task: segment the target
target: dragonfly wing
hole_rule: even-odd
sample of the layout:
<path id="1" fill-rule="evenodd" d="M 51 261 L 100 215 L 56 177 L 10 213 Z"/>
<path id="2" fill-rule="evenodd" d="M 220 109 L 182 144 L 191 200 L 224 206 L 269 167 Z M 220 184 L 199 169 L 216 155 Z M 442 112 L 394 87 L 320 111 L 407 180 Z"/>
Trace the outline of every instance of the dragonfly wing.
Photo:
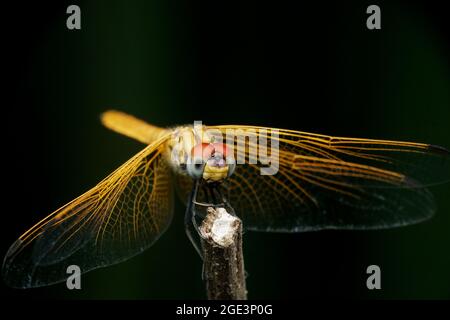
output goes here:
<path id="1" fill-rule="evenodd" d="M 430 217 L 436 211 L 432 195 L 426 188 L 383 188 L 361 187 L 358 180 L 354 182 L 346 176 L 342 179 L 318 174 L 304 178 L 298 177 L 298 172 L 293 170 L 287 170 L 283 167 L 275 176 L 262 176 L 258 167 L 241 165 L 236 168 L 235 174 L 224 184 L 225 195 L 239 216 L 243 219 L 245 227 L 250 230 L 289 232 L 299 232 L 326 229 L 373 229 L 400 226 L 422 221 Z"/>
<path id="2" fill-rule="evenodd" d="M 109 129 L 126 136 L 148 145 L 153 143 L 158 140 L 162 136 L 167 134 L 167 130 L 162 128 L 157 127 L 149 124 L 144 121 L 137 118 L 133 116 L 120 111 L 114 110 L 109 110 L 104 112 L 101 116 L 101 121 L 103 125 Z"/>
<path id="3" fill-rule="evenodd" d="M 379 140 L 358 139 L 333 137 L 286 130 L 279 130 L 275 136 L 268 136 L 269 128 L 234 126 L 216 126 L 211 128 L 220 130 L 224 135 L 228 129 L 252 129 L 258 137 L 274 138 L 268 142 L 267 152 L 277 142 L 279 149 L 279 167 L 276 175 L 261 175 L 261 163 L 248 164 L 248 159 L 256 157 L 256 146 L 250 139 L 246 140 L 245 148 L 239 148 L 237 140 L 231 142 L 234 146 L 235 156 L 244 155 L 246 159 L 246 164 L 237 165 L 235 173 L 223 183 L 225 195 L 237 213 L 243 219 L 245 228 L 252 230 L 297 232 L 330 228 L 349 229 L 373 229 L 399 226 L 422 221 L 433 215 L 435 208 L 433 197 L 425 186 L 450 180 L 449 153 L 445 149 L 424 144 Z M 178 183 L 180 190 L 187 183 Z"/>
<path id="4" fill-rule="evenodd" d="M 67 266 L 76 265 L 84 272 L 123 261 L 141 252 L 150 246 L 167 228 L 172 218 L 173 202 L 171 176 L 171 170 L 162 156 L 163 138 L 143 150 L 128 161 L 92 189 L 48 216 L 25 233 L 11 246 L 5 258 L 2 271 L 5 281 L 12 287 L 25 288 L 42 286 L 67 280 Z"/>

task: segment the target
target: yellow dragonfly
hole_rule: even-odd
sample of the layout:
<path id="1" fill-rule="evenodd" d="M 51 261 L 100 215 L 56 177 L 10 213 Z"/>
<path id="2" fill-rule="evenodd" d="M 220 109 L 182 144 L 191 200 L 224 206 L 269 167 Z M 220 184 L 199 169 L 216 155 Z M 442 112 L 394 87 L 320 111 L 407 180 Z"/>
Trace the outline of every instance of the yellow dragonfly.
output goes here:
<path id="1" fill-rule="evenodd" d="M 152 245 L 171 223 L 175 188 L 184 201 L 199 203 L 219 202 L 211 200 L 215 193 L 209 194 L 212 185 L 242 219 L 245 228 L 249 230 L 285 232 L 298 232 L 323 229 L 373 229 L 400 226 L 420 222 L 433 215 L 435 207 L 432 195 L 426 187 L 450 180 L 449 151 L 441 147 L 419 143 L 336 137 L 289 130 L 237 125 L 201 126 L 190 125 L 164 129 L 146 123 L 130 115 L 117 111 L 107 111 L 102 116 L 102 123 L 108 128 L 144 143 L 146 147 L 91 189 L 43 219 L 23 234 L 11 246 L 4 259 L 2 275 L 8 285 L 19 288 L 39 287 L 67 280 L 68 265 L 78 265 L 83 272 L 118 263 L 138 254 Z M 276 154 L 277 167 L 272 174 L 262 174 L 262 169 L 268 167 L 268 162 L 258 158 L 263 150 L 270 159 Z M 220 136 L 231 130 L 250 133 L 259 139 L 232 137 L 222 141 Z"/>

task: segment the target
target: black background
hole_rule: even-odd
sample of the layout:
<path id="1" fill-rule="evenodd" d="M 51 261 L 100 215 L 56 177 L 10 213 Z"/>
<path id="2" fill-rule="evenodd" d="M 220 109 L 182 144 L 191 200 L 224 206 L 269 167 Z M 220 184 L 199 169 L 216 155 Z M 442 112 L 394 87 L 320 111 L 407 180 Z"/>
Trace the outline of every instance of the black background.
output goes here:
<path id="1" fill-rule="evenodd" d="M 78 2 L 82 11 L 82 31 L 68 31 L 65 26 L 67 3 L 54 4 L 33 2 L 2 5 L 2 132 L 3 203 L 1 225 L 1 252 L 5 252 L 18 235 L 42 217 L 84 191 L 139 150 L 140 146 L 102 128 L 98 120 L 100 112 L 111 107 L 122 109 L 158 125 L 167 126 L 201 120 L 205 123 L 243 123 L 346 136 L 416 140 L 445 145 L 449 141 L 448 106 L 437 97 L 433 100 L 434 91 L 423 87 L 408 87 L 403 68 L 396 69 L 396 57 L 402 57 L 399 31 L 418 23 L 417 29 L 409 29 L 408 39 L 414 39 L 418 29 L 424 39 L 429 35 L 437 40 L 446 67 L 442 92 L 448 99 L 448 74 L 449 40 L 447 12 L 440 2 L 379 2 L 382 12 L 382 31 L 368 31 L 365 25 L 367 2 L 273 2 L 269 3 L 249 2 L 172 1 L 150 7 L 154 12 L 138 1 L 140 16 L 134 21 L 121 19 L 121 2 L 103 1 L 89 6 L 87 2 Z M 302 234 L 248 234 L 245 243 L 250 298 L 346 297 L 353 298 L 450 298 L 449 275 L 433 274 L 425 266 L 417 267 L 407 276 L 400 276 L 418 257 L 395 256 L 407 246 L 416 246 L 434 230 L 430 221 L 423 225 L 377 232 L 347 232 L 331 231 Z M 98 270 L 86 276 L 82 292 L 68 292 L 63 285 L 23 291 L 1 286 L 2 295 L 10 297 L 127 298 L 204 298 L 203 285 L 200 278 L 201 265 L 182 230 L 183 205 L 179 204 L 171 230 L 153 248 L 121 266 Z M 157 56 L 149 56 L 148 71 L 142 70 L 124 48 L 146 39 L 146 25 L 138 25 L 148 17 L 163 29 L 149 30 L 149 39 L 156 39 L 165 60 L 160 64 Z M 385 261 L 384 286 L 382 292 L 370 292 L 365 288 L 366 266 Z M 434 258 L 445 254 L 448 242 L 437 248 L 420 247 L 419 251 L 428 253 L 427 265 L 450 262 Z M 389 100 L 399 86 L 414 93 L 407 99 Z M 133 87 L 133 71 L 152 74 Z M 402 109 L 417 96 L 430 104 Z M 448 199 L 448 185 L 437 190 L 437 202 Z M 114 76 L 118 79 L 114 84 L 102 82 Z M 422 72 L 412 69 L 410 77 L 420 76 Z M 131 82 L 128 86 L 121 91 L 121 82 Z M 150 100 L 160 105 L 141 105 Z M 423 66 L 431 63 L 421 56 Z M 392 253 L 384 257 L 388 245 Z M 124 6 L 132 7 L 136 4 L 131 1 Z M 415 278 L 422 284 L 415 287 Z M 447 233 L 441 239 L 449 240 Z"/>

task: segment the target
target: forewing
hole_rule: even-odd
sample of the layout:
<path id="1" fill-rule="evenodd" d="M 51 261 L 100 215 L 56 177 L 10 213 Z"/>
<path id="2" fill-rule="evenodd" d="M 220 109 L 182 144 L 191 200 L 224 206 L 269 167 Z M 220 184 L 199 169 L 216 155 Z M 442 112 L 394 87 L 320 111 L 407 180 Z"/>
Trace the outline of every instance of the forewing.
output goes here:
<path id="1" fill-rule="evenodd" d="M 162 156 L 163 138 L 143 150 L 128 161 L 92 189 L 48 216 L 25 233 L 11 246 L 5 258 L 2 271 L 4 279 L 10 286 L 22 288 L 42 286 L 62 281 L 67 278 L 67 266 L 76 265 L 84 272 L 123 261 L 145 250 L 165 231 L 171 221 L 173 206 L 173 197 L 170 168 Z"/>

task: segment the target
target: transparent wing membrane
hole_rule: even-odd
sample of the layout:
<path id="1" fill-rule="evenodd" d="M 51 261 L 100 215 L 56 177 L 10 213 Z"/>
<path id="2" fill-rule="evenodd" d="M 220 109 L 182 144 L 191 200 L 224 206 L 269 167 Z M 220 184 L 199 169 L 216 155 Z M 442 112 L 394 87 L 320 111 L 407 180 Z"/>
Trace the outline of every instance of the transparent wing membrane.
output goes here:
<path id="1" fill-rule="evenodd" d="M 123 261 L 145 250 L 162 234 L 171 221 L 173 204 L 172 194 L 171 173 L 169 166 L 161 155 L 163 145 L 161 140 L 144 149 L 92 189 L 48 216 L 25 233 L 11 246 L 5 258 L 3 268 L 3 277 L 10 286 L 24 288 L 41 286 L 63 281 L 67 278 L 66 268 L 72 264 L 80 266 L 82 272 Z"/>
<path id="2" fill-rule="evenodd" d="M 279 147 L 279 171 L 274 175 L 261 175 L 261 163 L 248 164 L 248 159 L 257 157 L 258 146 L 248 138 L 245 143 L 245 148 L 238 148 L 238 140 L 233 141 L 236 157 L 244 155 L 247 160 L 245 164 L 237 165 L 235 173 L 224 182 L 222 187 L 226 197 L 237 213 L 243 220 L 247 229 L 266 231 L 283 231 L 294 232 L 332 228 L 349 229 L 373 229 L 399 226 L 419 222 L 432 216 L 435 210 L 434 199 L 425 186 L 448 181 L 450 173 L 448 151 L 442 148 L 425 144 L 379 140 L 359 139 L 332 137 L 279 129 L 277 140 Z M 266 129 L 270 133 L 270 128 L 238 126 L 216 126 L 209 128 L 217 129 L 224 133 L 229 129 L 251 128 L 261 137 L 260 129 Z M 178 188 L 181 192 L 181 196 L 185 198 L 191 184 L 185 179 L 179 178 Z M 266 147 L 269 154 L 271 145 L 269 140 Z M 270 140 L 271 136 L 263 131 L 265 136 Z"/>

